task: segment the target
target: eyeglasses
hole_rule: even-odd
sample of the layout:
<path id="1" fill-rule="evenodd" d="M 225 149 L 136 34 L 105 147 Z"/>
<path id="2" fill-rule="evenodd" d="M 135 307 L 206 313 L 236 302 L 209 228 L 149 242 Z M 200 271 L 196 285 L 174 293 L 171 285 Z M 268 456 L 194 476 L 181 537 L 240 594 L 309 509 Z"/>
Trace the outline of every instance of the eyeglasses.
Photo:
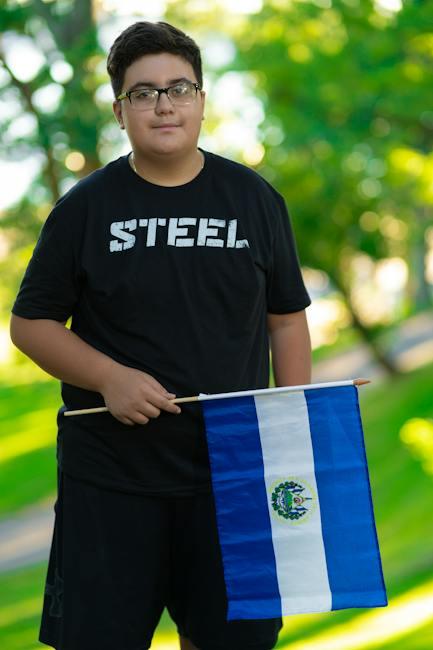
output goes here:
<path id="1" fill-rule="evenodd" d="M 141 111 L 154 109 L 156 106 L 162 93 L 166 93 L 169 99 L 173 105 L 182 106 L 190 104 L 195 101 L 197 93 L 201 89 L 199 84 L 185 80 L 172 86 L 165 88 L 140 88 L 133 90 L 124 92 L 116 98 L 119 101 L 128 98 L 131 106 L 135 110 Z"/>

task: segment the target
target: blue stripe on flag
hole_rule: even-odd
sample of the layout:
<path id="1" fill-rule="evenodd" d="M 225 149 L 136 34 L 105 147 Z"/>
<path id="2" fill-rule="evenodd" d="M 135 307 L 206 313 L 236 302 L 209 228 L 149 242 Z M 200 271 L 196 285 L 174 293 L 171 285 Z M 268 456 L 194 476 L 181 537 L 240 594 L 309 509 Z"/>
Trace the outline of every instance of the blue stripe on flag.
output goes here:
<path id="1" fill-rule="evenodd" d="M 203 401 L 203 406 L 212 476 L 213 490 L 217 513 L 217 520 L 228 600 L 228 620 L 272 618 L 281 616 L 281 600 L 278 585 L 264 474 L 263 460 L 254 397 L 239 397 Z"/>
<path id="2" fill-rule="evenodd" d="M 305 395 L 307 401 L 321 514 L 322 526 L 330 586 L 333 597 L 332 610 L 348 607 L 370 607 L 386 605 L 387 602 L 374 519 L 363 434 L 356 389 L 353 385 L 335 388 L 306 390 Z"/>

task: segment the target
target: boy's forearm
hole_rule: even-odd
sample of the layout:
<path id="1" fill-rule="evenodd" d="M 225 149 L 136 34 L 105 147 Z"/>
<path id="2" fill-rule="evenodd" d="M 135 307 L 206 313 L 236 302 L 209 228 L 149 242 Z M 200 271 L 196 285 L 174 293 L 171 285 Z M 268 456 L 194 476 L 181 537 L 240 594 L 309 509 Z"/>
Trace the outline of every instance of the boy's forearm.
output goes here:
<path id="1" fill-rule="evenodd" d="M 276 386 L 295 385 L 307 384 L 311 382 L 311 342 L 304 310 L 295 314 L 279 315 L 269 315 L 268 320 L 269 332 L 272 356 L 272 364 Z"/>
<path id="2" fill-rule="evenodd" d="M 169 392 L 149 374 L 121 364 L 89 345 L 63 324 L 56 321 L 43 319 L 31 320 L 13 316 L 11 322 L 11 338 L 15 345 L 49 374 L 70 384 L 92 391 L 101 393 L 108 409 L 112 415 L 125 425 L 146 424 L 150 418 L 157 418 L 162 410 L 175 414 L 180 413 L 180 408 L 172 401 L 175 395 Z"/>
<path id="3" fill-rule="evenodd" d="M 13 315 L 11 321 L 11 339 L 16 346 L 46 372 L 55 377 L 73 385 L 96 392 L 101 392 L 103 381 L 116 362 L 106 355 L 92 347 L 67 328 L 61 323 L 53 320 L 43 319 L 30 320 Z"/>

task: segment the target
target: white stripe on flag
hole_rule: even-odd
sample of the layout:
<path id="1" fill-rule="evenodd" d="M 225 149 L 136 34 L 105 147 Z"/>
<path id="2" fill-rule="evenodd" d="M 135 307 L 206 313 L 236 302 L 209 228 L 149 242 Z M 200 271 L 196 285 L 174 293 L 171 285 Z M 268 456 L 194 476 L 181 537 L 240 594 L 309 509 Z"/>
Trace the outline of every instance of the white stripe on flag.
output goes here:
<path id="1" fill-rule="evenodd" d="M 301 517 L 299 522 L 286 520 L 278 516 L 273 510 L 270 495 L 268 501 L 279 588 L 282 602 L 282 612 L 298 613 L 313 611 L 330 611 L 332 607 L 332 595 L 330 590 L 322 532 L 320 508 L 314 468 L 314 461 L 307 405 L 304 393 L 281 393 L 273 395 L 256 396 L 255 401 L 262 448 L 267 494 L 271 495 L 275 488 L 282 482 L 293 480 L 307 487 L 306 491 L 315 500 L 309 503 L 309 509 L 314 506 L 306 518 Z"/>

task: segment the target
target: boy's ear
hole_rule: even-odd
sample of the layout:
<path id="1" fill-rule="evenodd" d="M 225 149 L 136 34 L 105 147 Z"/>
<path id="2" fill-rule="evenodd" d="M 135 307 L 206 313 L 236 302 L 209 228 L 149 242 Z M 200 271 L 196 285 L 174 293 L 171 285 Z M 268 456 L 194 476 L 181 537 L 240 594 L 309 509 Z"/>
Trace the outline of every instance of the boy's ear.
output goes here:
<path id="1" fill-rule="evenodd" d="M 112 105 L 114 115 L 121 129 L 125 129 L 124 125 L 123 120 L 121 103 L 115 100 Z"/>
<path id="2" fill-rule="evenodd" d="M 201 93 L 202 100 L 203 112 L 205 108 L 205 103 L 206 95 L 205 91 L 202 91 L 201 89 L 200 93 Z M 205 119 L 204 112 L 203 115 L 201 119 L 203 120 Z"/>

